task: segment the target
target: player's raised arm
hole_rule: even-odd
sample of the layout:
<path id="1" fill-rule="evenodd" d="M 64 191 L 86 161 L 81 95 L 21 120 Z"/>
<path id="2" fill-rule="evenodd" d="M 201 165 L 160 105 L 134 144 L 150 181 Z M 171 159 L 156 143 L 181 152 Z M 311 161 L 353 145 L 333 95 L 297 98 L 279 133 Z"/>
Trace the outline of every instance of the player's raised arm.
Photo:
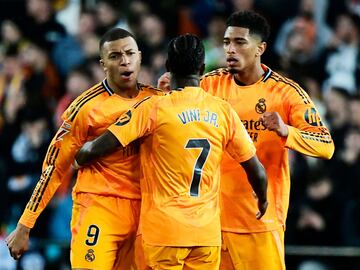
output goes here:
<path id="1" fill-rule="evenodd" d="M 287 86 L 286 91 L 283 91 L 284 95 L 283 101 L 284 99 L 283 107 L 289 117 L 288 119 L 282 119 L 278 112 L 266 112 L 261 118 L 265 126 L 270 130 L 275 132 L 280 136 L 286 139 L 285 146 L 286 147 L 310 156 L 326 159 L 330 159 L 334 152 L 335 147 L 329 131 L 322 121 L 320 116 L 314 104 L 306 92 L 293 82 L 294 86 Z"/>
<path id="2" fill-rule="evenodd" d="M 111 132 L 107 130 L 100 136 L 95 139 L 84 144 L 76 155 L 75 160 L 75 169 L 88 164 L 92 161 L 98 158 L 109 154 L 119 147 L 123 147 L 122 146 L 115 136 Z"/>
<path id="3" fill-rule="evenodd" d="M 75 167 L 80 167 L 88 164 L 92 161 L 100 157 L 108 154 L 114 151 L 120 147 L 125 147 L 130 143 L 150 132 L 152 128 L 152 118 L 151 114 L 153 110 L 154 100 L 155 98 L 146 97 L 134 105 L 132 109 L 127 111 L 119 118 L 117 122 L 113 124 L 100 136 L 95 139 L 84 144 L 75 157 Z"/>
<path id="4" fill-rule="evenodd" d="M 28 249 L 30 231 L 34 226 L 37 219 L 41 213 L 46 207 L 60 185 L 64 175 L 70 167 L 73 159 L 80 146 L 85 140 L 89 124 L 84 116 L 88 114 L 86 107 L 79 111 L 77 110 L 81 100 L 81 97 L 76 100 L 73 103 L 63 115 L 64 122 L 55 135 L 50 144 L 46 155 L 43 162 L 42 171 L 39 181 L 36 185 L 16 228 L 5 240 L 8 246 L 11 256 L 15 259 L 19 259 L 24 252 Z M 91 91 L 96 93 L 96 89 Z"/>

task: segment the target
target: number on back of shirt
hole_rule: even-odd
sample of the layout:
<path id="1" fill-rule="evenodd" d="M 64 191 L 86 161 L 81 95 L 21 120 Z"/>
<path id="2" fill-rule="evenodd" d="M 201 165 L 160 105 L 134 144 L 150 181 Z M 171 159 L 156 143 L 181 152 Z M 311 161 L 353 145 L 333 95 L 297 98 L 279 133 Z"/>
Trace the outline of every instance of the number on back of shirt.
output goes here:
<path id="1" fill-rule="evenodd" d="M 198 197 L 199 195 L 200 183 L 201 181 L 203 168 L 208 156 L 210 152 L 211 147 L 210 143 L 207 139 L 201 138 L 203 139 L 189 139 L 185 147 L 187 149 L 200 148 L 202 149 L 200 153 L 200 154 L 196 160 L 193 171 L 192 179 L 190 187 L 190 196 L 194 197 Z"/>

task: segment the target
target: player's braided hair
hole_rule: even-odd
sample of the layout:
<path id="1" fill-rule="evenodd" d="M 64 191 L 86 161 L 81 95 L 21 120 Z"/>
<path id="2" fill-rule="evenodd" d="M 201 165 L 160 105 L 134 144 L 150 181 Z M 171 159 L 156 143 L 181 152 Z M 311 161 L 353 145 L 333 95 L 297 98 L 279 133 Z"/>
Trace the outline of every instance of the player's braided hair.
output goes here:
<path id="1" fill-rule="evenodd" d="M 99 43 L 99 50 L 101 51 L 103 46 L 105 42 L 113 41 L 124 38 L 128 37 L 132 37 L 135 41 L 135 38 L 133 34 L 126 30 L 121 28 L 113 28 L 109 30 L 102 36 L 102 37 Z"/>
<path id="2" fill-rule="evenodd" d="M 231 15 L 227 20 L 227 26 L 233 26 L 237 27 L 248 28 L 250 34 L 255 34 L 260 36 L 261 40 L 266 42 L 268 40 L 270 33 L 270 26 L 265 18 L 259 14 L 253 11 L 239 11 L 241 12 L 236 12 Z"/>
<path id="3" fill-rule="evenodd" d="M 200 39 L 196 36 L 191 34 L 186 34 L 177 37 L 171 40 L 168 46 L 168 58 L 167 62 L 169 71 L 181 75 L 186 75 L 197 74 L 204 62 L 205 54 L 204 50 L 204 46 Z"/>

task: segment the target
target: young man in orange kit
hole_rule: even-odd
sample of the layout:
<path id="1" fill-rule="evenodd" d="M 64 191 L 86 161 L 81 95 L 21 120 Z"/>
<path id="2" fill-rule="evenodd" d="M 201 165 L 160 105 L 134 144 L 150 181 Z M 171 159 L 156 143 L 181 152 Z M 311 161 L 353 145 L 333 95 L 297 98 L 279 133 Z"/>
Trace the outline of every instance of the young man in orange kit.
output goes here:
<path id="1" fill-rule="evenodd" d="M 288 157 L 288 148 L 310 156 L 327 159 L 332 157 L 334 150 L 334 144 L 328 129 L 324 126 L 316 108 L 306 92 L 295 82 L 273 71 L 261 62 L 261 55 L 265 52 L 267 39 L 269 35 L 269 25 L 263 16 L 251 11 L 233 13 L 227 20 L 227 27 L 224 37 L 224 48 L 228 67 L 215 70 L 206 74 L 202 78 L 200 85 L 206 91 L 229 102 L 241 119 L 256 147 L 258 156 L 265 168 L 268 176 L 269 188 L 268 193 L 269 205 L 266 215 L 260 220 L 253 220 L 250 215 L 256 207 L 250 194 L 251 188 L 246 184 L 247 178 L 242 167 L 228 155 L 224 156 L 221 168 L 221 215 L 223 244 L 222 249 L 221 270 L 237 269 L 274 270 L 285 269 L 284 244 L 284 233 L 290 193 L 290 177 Z M 159 80 L 158 84 L 161 89 L 169 89 L 169 74 L 165 73 Z M 241 200 L 232 200 L 242 193 Z"/>
<path id="2" fill-rule="evenodd" d="M 251 187 L 246 185 L 247 177 L 242 167 L 228 155 L 224 156 L 221 168 L 221 208 L 222 236 L 223 240 L 221 270 L 235 269 L 274 270 L 285 269 L 284 250 L 284 237 L 285 223 L 288 209 L 290 188 L 290 177 L 288 157 L 288 148 L 309 156 L 330 159 L 334 151 L 334 145 L 328 129 L 324 126 L 316 108 L 306 92 L 295 82 L 273 71 L 261 62 L 261 55 L 265 52 L 267 39 L 269 35 L 269 26 L 265 19 L 257 13 L 249 11 L 233 13 L 227 20 L 227 27 L 224 37 L 224 47 L 227 63 L 227 68 L 219 69 L 204 75 L 201 82 L 201 87 L 211 94 L 229 102 L 241 119 L 256 147 L 258 156 L 265 168 L 268 176 L 269 186 L 268 194 L 269 206 L 266 214 L 261 220 L 253 220 L 252 214 L 256 206 L 251 195 Z M 233 200 L 240 195 L 241 200 Z"/>
<path id="3" fill-rule="evenodd" d="M 137 102 L 145 97 L 163 93 L 155 89 L 137 82 L 137 77 L 140 70 L 141 54 L 133 35 L 127 31 L 120 28 L 115 28 L 108 31 L 102 38 L 100 42 L 100 63 L 104 70 L 106 78 L 79 96 L 68 108 L 62 116 L 64 122 L 53 139 L 44 160 L 42 174 L 24 211 L 15 230 L 7 237 L 6 241 L 11 254 L 15 259 L 19 259 L 23 252 L 28 249 L 30 231 L 40 214 L 47 205 L 61 183 L 63 177 L 73 162 L 75 154 L 85 142 L 98 136 L 124 112 Z M 115 152 L 111 155 L 105 157 L 78 172 L 76 184 L 73 190 L 73 207 L 71 225 L 72 238 L 71 243 L 71 263 L 72 269 L 100 269 L 104 270 L 121 269 L 133 269 L 134 265 L 133 246 L 138 227 L 141 201 L 139 181 L 140 175 L 139 144 L 135 142 Z"/>
<path id="4" fill-rule="evenodd" d="M 200 76 L 204 69 L 204 46 L 196 36 L 188 34 L 173 39 L 169 44 L 166 66 L 170 72 L 172 89 L 177 89 L 162 97 L 156 96 L 148 97 L 134 105 L 132 109 L 123 114 L 103 135 L 84 145 L 76 156 L 77 163 L 81 165 L 87 164 L 96 158 L 107 154 L 117 149 L 121 149 L 141 137 L 140 153 L 142 170 L 141 187 L 142 202 L 140 224 L 140 230 L 142 234 L 144 253 L 147 265 L 152 269 L 171 269 L 214 270 L 219 269 L 220 259 L 221 233 L 219 200 L 220 176 L 220 163 L 225 151 L 242 167 L 248 176 L 250 197 L 255 190 L 258 200 L 252 199 L 257 206 L 251 218 L 255 220 L 261 218 L 267 207 L 267 182 L 265 173 L 255 154 L 255 148 L 240 119 L 228 103 L 205 92 L 199 85 Z M 233 200 L 242 200 L 240 195 Z"/>

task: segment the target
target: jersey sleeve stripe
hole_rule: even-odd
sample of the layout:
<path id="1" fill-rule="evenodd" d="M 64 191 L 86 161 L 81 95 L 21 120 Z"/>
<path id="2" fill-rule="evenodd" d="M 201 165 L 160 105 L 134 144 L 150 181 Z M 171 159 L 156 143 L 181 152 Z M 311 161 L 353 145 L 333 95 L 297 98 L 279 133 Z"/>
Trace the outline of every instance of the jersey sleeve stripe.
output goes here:
<path id="1" fill-rule="evenodd" d="M 48 165 L 50 162 L 50 157 L 55 150 L 55 149 L 54 145 L 51 145 L 48 151 L 46 157 L 46 161 Z"/>
<path id="2" fill-rule="evenodd" d="M 319 141 L 326 143 L 332 143 L 332 138 L 331 140 L 330 134 L 324 133 L 319 133 L 307 132 L 301 131 L 300 133 L 303 138 L 308 139 Z"/>
<path id="3" fill-rule="evenodd" d="M 306 104 L 310 104 L 310 102 L 306 95 L 304 93 L 302 89 L 292 81 L 284 77 L 277 75 L 276 76 L 273 72 L 270 77 L 272 79 L 276 81 L 277 82 L 282 82 L 286 84 L 286 85 L 290 85 L 291 87 L 295 89 L 295 90 L 299 95 L 302 99 L 305 105 Z"/>
<path id="4" fill-rule="evenodd" d="M 103 90 L 103 86 L 101 85 L 97 85 L 92 88 L 90 88 L 87 92 L 87 93 L 82 96 L 80 96 L 78 100 L 75 100 L 75 101 L 72 108 L 69 113 L 69 114 L 73 113 L 73 112 L 80 103 L 89 96 L 98 91 Z"/>
<path id="5" fill-rule="evenodd" d="M 44 187 L 41 192 L 40 195 L 40 196 L 36 202 L 35 205 L 34 211 L 36 211 L 40 203 L 44 193 L 48 185 L 50 179 L 55 168 L 56 167 L 52 165 L 52 168 L 48 175 L 47 179 L 45 181 Z"/>
<path id="6" fill-rule="evenodd" d="M 104 89 L 98 91 L 93 93 L 93 94 L 88 96 L 87 98 L 83 99 L 83 101 L 76 106 L 71 114 L 70 113 L 69 120 L 72 121 L 73 121 L 80 109 L 80 108 L 90 100 L 99 95 L 105 92 L 108 92 Z"/>
<path id="7" fill-rule="evenodd" d="M 46 167 L 46 168 L 43 172 L 40 180 L 36 186 L 32 196 L 26 208 L 31 211 L 34 211 L 35 202 L 37 201 L 40 195 L 40 191 L 44 185 L 46 181 L 52 173 L 54 169 L 54 165 L 50 165 Z"/>
<path id="8" fill-rule="evenodd" d="M 45 191 L 52 174 L 55 168 L 54 164 L 57 156 L 58 156 L 59 152 L 60 149 L 55 149 L 54 147 L 55 151 L 51 154 L 48 165 L 49 164 L 41 177 L 40 185 L 37 186 L 33 196 L 30 201 L 28 209 L 32 211 L 36 211 L 37 207 L 38 206 Z"/>
<path id="9" fill-rule="evenodd" d="M 151 98 L 151 96 L 147 96 L 149 97 L 146 97 L 133 105 L 134 110 L 135 109 L 142 103 L 147 100 Z"/>

